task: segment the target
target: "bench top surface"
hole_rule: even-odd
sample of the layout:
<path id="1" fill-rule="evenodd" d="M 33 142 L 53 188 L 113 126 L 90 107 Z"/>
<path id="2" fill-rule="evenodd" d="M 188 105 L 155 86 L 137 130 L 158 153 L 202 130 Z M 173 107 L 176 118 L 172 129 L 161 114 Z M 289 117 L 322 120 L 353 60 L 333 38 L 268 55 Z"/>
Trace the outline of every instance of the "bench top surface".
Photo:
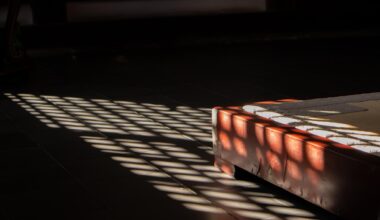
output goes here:
<path id="1" fill-rule="evenodd" d="M 327 138 L 338 143 L 347 145 L 357 150 L 375 155 L 380 157 L 380 93 L 368 93 L 356 95 L 335 97 L 288 102 L 280 102 L 273 104 L 258 103 L 242 106 L 245 111 L 274 121 L 282 124 L 289 125 L 301 130 L 306 131 L 312 134 Z"/>

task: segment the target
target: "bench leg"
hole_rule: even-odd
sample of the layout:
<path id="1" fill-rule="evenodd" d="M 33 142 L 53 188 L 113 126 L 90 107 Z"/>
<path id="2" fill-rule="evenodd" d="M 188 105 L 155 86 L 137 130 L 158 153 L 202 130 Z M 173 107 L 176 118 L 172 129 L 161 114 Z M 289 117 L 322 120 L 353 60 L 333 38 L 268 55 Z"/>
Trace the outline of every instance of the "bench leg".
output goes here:
<path id="1" fill-rule="evenodd" d="M 229 174 L 227 175 L 234 176 L 235 174 L 235 166 L 229 162 L 224 160 L 217 156 L 215 156 L 214 166 L 218 168 L 218 169 L 224 173 Z"/>

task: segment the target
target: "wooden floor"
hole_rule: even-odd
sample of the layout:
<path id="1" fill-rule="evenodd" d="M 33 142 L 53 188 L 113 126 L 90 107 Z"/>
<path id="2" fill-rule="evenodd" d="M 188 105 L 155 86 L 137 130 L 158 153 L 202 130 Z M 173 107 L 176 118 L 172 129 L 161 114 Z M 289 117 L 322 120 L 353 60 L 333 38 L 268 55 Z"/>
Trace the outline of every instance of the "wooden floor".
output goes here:
<path id="1" fill-rule="evenodd" d="M 339 52 L 323 51 L 308 59 L 304 58 L 305 51 L 294 52 L 292 48 L 268 49 L 260 47 L 182 49 L 111 52 L 97 51 L 78 52 L 74 50 L 62 53 L 31 51 L 34 67 L 31 72 L 14 79 L 7 79 L 2 82 L 0 104 L 0 219 L 166 219 L 288 219 L 338 219 L 332 215 L 294 196 L 252 176 L 242 175 L 239 181 L 222 174 L 213 167 L 210 113 L 211 106 L 241 104 L 255 101 L 285 98 L 308 98 L 329 95 L 349 94 L 373 88 L 354 84 L 327 90 L 315 86 L 326 81 L 314 76 L 326 71 L 354 71 L 361 66 L 350 61 L 357 59 L 364 59 Z M 301 80 L 297 74 L 310 70 L 306 80 Z M 366 66 L 375 65 L 374 59 L 366 57 Z M 326 54 L 337 60 L 324 59 Z"/>

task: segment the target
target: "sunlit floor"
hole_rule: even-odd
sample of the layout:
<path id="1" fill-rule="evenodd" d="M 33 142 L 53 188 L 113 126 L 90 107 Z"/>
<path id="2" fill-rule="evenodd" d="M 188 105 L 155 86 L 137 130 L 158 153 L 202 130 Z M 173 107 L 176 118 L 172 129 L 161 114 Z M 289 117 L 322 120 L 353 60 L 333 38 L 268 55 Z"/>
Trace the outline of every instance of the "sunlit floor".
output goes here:
<path id="1" fill-rule="evenodd" d="M 135 57 L 113 56 L 92 58 L 71 56 L 36 59 L 36 66 L 24 86 L 6 88 L 1 94 L 0 107 L 0 219 L 105 219 L 258 219 L 336 219 L 336 217 L 282 190 L 252 176 L 245 175 L 237 180 L 223 174 L 213 167 L 211 136 L 210 107 L 214 105 L 281 98 L 288 96 L 252 82 L 224 79 L 215 84 L 210 80 L 201 84 L 193 83 L 202 80 L 202 76 L 194 75 L 194 79 L 189 79 L 187 63 L 178 58 L 175 65 L 169 65 L 174 56 L 160 57 L 160 62 L 154 55 Z M 183 71 L 184 75 L 176 78 L 156 76 L 171 71 Z M 230 93 L 235 89 L 241 96 Z M 155 77 L 143 73 L 150 72 Z M 149 63 L 149 68 L 143 65 Z"/>

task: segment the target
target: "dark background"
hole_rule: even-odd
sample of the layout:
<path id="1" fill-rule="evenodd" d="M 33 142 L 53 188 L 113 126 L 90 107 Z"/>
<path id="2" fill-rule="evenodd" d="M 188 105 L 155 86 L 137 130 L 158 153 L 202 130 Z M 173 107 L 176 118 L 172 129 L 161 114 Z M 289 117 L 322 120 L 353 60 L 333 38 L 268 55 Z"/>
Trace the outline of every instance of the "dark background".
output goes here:
<path id="1" fill-rule="evenodd" d="M 99 75 L 104 80 L 117 78 L 122 81 L 126 78 L 146 84 L 169 83 L 185 79 L 191 84 L 202 85 L 206 87 L 217 82 L 224 84 L 234 82 L 231 86 L 236 93 L 234 100 L 240 100 L 238 97 L 249 96 L 249 83 L 259 83 L 264 87 L 269 85 L 281 95 L 304 98 L 339 95 L 373 91 L 378 90 L 379 54 L 379 3 L 331 1 L 300 1 L 295 0 L 281 1 L 239 1 L 245 4 L 261 5 L 257 8 L 237 8 L 235 3 L 225 0 L 226 4 L 222 10 L 196 1 L 192 3 L 174 0 L 161 1 L 168 9 L 155 9 L 159 1 L 112 1 L 113 5 L 105 8 L 106 14 L 91 7 L 92 3 L 109 3 L 110 1 L 91 0 L 71 1 L 30 0 L 23 2 L 31 16 L 28 24 L 21 24 L 18 37 L 28 56 L 29 70 L 33 71 L 41 61 L 55 58 L 60 66 L 65 66 L 65 60 L 74 58 L 85 59 L 83 65 L 96 66 L 97 60 L 107 60 L 122 56 L 127 60 L 136 59 L 137 71 L 125 71 L 129 64 L 118 66 L 107 64 L 110 71 L 103 72 L 89 71 L 76 72 L 77 81 L 90 75 Z M 190 9 L 188 11 L 170 10 L 170 4 L 181 4 L 185 2 Z M 129 15 L 127 10 L 129 2 L 139 9 Z M 34 76 L 24 72 L 29 77 L 19 76 L 24 83 Z M 19 84 L 11 82 L 3 81 L 3 88 Z M 77 11 L 75 4 L 81 4 L 82 9 L 88 7 L 88 10 Z M 152 5 L 147 14 L 144 6 Z M 122 7 L 126 8 L 126 12 L 119 15 Z M 4 8 L 7 2 L 2 2 Z M 117 16 L 112 15 L 113 10 Z M 260 8 L 265 4 L 265 9 Z"/>

